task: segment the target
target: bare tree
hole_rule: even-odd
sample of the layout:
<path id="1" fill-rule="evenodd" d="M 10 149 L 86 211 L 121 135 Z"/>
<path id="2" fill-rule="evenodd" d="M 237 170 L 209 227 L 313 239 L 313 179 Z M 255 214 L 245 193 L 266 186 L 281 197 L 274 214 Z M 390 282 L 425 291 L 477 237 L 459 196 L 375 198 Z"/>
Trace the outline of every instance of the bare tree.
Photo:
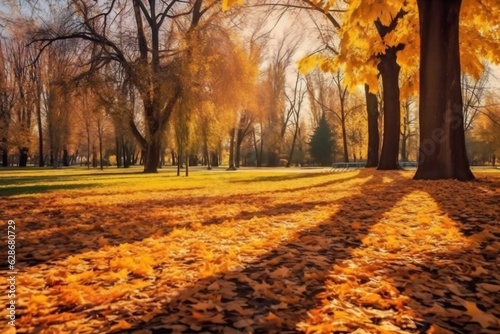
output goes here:
<path id="1" fill-rule="evenodd" d="M 9 65 L 4 52 L 4 40 L 0 39 L 0 148 L 2 152 L 2 167 L 8 167 L 8 162 L 9 142 L 8 144 L 9 131 L 14 103 L 15 96 L 14 91 L 13 82 Z"/>
<path id="2" fill-rule="evenodd" d="M 292 160 L 297 140 L 300 134 L 300 130 L 301 112 L 307 91 L 304 87 L 304 80 L 300 78 L 299 73 L 297 73 L 292 95 L 285 93 L 288 103 L 288 111 L 287 115 L 290 115 L 290 122 L 293 127 L 293 131 L 292 140 L 290 151 L 287 161 L 286 167 L 290 167 Z"/>
<path id="3" fill-rule="evenodd" d="M 189 64 L 190 50 L 196 47 L 197 41 L 192 37 L 194 30 L 201 28 L 201 19 L 220 10 L 215 2 L 209 2 L 201 0 L 188 1 L 178 0 L 166 1 L 116 0 L 102 3 L 88 0 L 70 0 L 71 11 L 63 22 L 55 27 L 47 27 L 35 38 L 45 48 L 56 40 L 67 39 L 82 39 L 89 42 L 93 50 L 90 62 L 92 70 L 97 70 L 111 62 L 116 62 L 122 67 L 130 81 L 138 92 L 143 104 L 145 127 L 143 134 L 131 120 L 132 132 L 145 151 L 145 172 L 156 172 L 159 164 L 163 133 L 182 91 L 182 78 L 178 71 L 181 54 Z"/>
<path id="4" fill-rule="evenodd" d="M 487 86 L 490 70 L 487 66 L 482 75 L 478 80 L 465 73 L 462 73 L 461 82 L 463 101 L 464 127 L 466 134 L 470 129 L 478 115 L 485 110 L 486 105 L 484 100 L 487 90 Z"/>

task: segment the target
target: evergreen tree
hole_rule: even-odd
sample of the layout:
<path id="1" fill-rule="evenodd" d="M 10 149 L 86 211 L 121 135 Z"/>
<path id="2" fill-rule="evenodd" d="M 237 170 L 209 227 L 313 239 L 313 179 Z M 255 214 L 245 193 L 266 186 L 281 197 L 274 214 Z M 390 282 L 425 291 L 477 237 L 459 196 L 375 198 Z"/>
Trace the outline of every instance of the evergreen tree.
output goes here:
<path id="1" fill-rule="evenodd" d="M 309 151 L 314 162 L 319 164 L 323 166 L 330 166 L 332 163 L 332 153 L 334 146 L 332 132 L 330 128 L 326 119 L 325 115 L 323 114 L 315 130 L 310 139 L 309 146 Z"/>

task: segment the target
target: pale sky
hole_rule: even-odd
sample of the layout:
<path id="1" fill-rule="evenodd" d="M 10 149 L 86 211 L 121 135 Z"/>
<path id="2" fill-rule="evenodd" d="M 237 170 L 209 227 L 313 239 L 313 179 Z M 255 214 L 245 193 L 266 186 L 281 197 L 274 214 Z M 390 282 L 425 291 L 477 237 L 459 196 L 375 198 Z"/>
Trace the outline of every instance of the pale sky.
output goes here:
<path id="1" fill-rule="evenodd" d="M 492 74 L 490 80 L 490 86 L 496 88 L 500 89 L 500 65 L 491 65 L 492 69 Z"/>

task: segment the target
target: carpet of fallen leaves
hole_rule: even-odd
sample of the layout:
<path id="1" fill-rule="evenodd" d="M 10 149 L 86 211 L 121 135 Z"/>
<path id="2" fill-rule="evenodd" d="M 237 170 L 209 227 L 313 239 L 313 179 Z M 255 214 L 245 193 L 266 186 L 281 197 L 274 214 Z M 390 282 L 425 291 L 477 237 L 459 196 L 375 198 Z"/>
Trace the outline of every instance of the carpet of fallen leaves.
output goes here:
<path id="1" fill-rule="evenodd" d="M 467 183 L 452 181 L 412 181 L 412 172 L 386 172 L 362 170 L 340 174 L 328 173 L 288 174 L 270 173 L 198 174 L 188 179 L 162 175 L 116 176 L 102 184 L 98 175 L 70 188 L 64 188 L 64 180 L 38 194 L 24 194 L 0 198 L 3 219 L 15 219 L 17 238 L 17 333 L 276 333 L 500 333 L 500 172 L 478 174 L 479 181 Z M 4 292 L 8 287 L 3 279 L 0 288 Z M 2 306 L 1 318 L 6 319 L 6 308 Z"/>

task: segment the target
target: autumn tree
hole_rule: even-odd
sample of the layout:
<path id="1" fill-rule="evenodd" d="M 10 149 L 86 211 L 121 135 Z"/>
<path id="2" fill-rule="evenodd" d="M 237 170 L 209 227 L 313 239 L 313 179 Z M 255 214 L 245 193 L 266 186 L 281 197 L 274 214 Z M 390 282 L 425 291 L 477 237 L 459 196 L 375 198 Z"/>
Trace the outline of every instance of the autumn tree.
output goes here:
<path id="1" fill-rule="evenodd" d="M 399 20 L 406 14 L 399 6 L 392 9 L 400 12 L 396 15 L 381 15 L 380 6 L 366 6 L 359 1 L 352 2 L 346 8 L 334 1 L 329 2 L 315 1 L 303 1 L 324 14 L 329 23 L 335 28 L 335 35 L 340 35 L 340 47 L 332 47 L 329 41 L 336 36 L 321 35 L 325 45 L 326 53 L 319 53 L 305 59 L 300 63 L 303 70 L 313 65 L 317 65 L 324 71 L 336 73 L 340 67 L 348 75 L 345 85 L 354 90 L 356 85 L 364 84 L 366 89 L 365 98 L 367 108 L 368 132 L 368 148 L 367 167 L 379 167 L 383 169 L 390 169 L 397 168 L 398 130 L 389 130 L 386 134 L 387 138 L 383 147 L 382 161 L 379 166 L 379 143 L 377 98 L 375 94 L 378 89 L 378 74 L 384 72 L 382 77 L 391 93 L 385 96 L 388 100 L 384 104 L 384 112 L 395 114 L 399 111 L 399 101 L 392 99 L 399 90 L 398 84 L 399 66 L 396 61 L 395 55 L 399 50 L 404 49 L 404 44 L 392 44 L 393 42 L 385 40 L 386 36 L 394 30 Z M 400 116 L 383 118 L 388 122 L 397 123 Z M 370 47 L 375 44 L 375 49 Z M 343 156 L 348 156 L 345 151 Z M 340 12 L 341 18 L 337 18 Z M 354 36 L 358 34 L 361 38 Z M 367 39 L 372 39 L 368 43 Z"/>
<path id="2" fill-rule="evenodd" d="M 292 63 L 293 57 L 297 50 L 298 45 L 297 41 L 291 41 L 288 37 L 283 37 L 278 42 L 276 50 L 272 56 L 265 71 L 265 84 L 267 94 L 265 107 L 265 122 L 263 126 L 261 139 L 266 147 L 267 161 L 267 167 L 273 167 L 278 166 L 280 156 L 282 149 L 281 145 L 289 119 L 286 116 L 286 101 L 285 92 L 287 73 L 287 69 Z"/>
<path id="3" fill-rule="evenodd" d="M 420 57 L 420 142 L 419 165 L 414 179 L 456 179 L 464 181 L 475 179 L 469 167 L 465 144 L 463 105 L 461 86 L 461 72 L 459 38 L 459 25 L 462 0 L 453 0 L 444 2 L 427 0 L 417 0 L 419 13 L 421 46 Z"/>
<path id="4" fill-rule="evenodd" d="M 461 78 L 461 82 L 463 102 L 464 124 L 464 129 L 466 133 L 470 130 L 474 122 L 479 115 L 479 114 L 483 112 L 486 106 L 485 100 L 487 91 L 487 87 L 490 71 L 487 66 L 478 80 L 468 73 L 462 73 Z"/>
<path id="5" fill-rule="evenodd" d="M 472 164 L 490 164 L 494 166 L 497 164 L 497 160 L 500 155 L 500 108 L 498 104 L 496 104 L 488 108 L 488 113 L 481 113 L 477 115 L 474 127 L 469 130 L 469 134 L 466 139 L 468 155 Z"/>
<path id="6" fill-rule="evenodd" d="M 15 98 L 13 102 L 10 124 L 10 143 L 17 148 L 19 153 L 18 164 L 21 167 L 26 167 L 29 157 L 29 152 L 33 150 L 34 139 L 33 136 L 35 109 L 38 97 L 33 72 L 36 69 L 32 66 L 33 56 L 33 49 L 28 46 L 26 40 L 22 34 L 10 40 L 8 51 L 8 56 L 12 75 Z"/>
<path id="7" fill-rule="evenodd" d="M 0 149 L 2 152 L 2 167 L 8 167 L 9 137 L 9 131 L 14 103 L 14 98 L 15 96 L 13 86 L 12 87 L 13 81 L 11 75 L 11 73 L 4 49 L 5 41 L 0 39 Z"/>
<path id="8" fill-rule="evenodd" d="M 300 131 L 301 119 L 302 111 L 305 100 L 307 94 L 307 90 L 304 83 L 305 80 L 301 77 L 299 72 L 297 72 L 295 83 L 291 94 L 289 93 L 285 93 L 286 98 L 288 103 L 288 116 L 290 120 L 292 136 L 292 141 L 290 147 L 290 152 L 287 160 L 286 167 L 290 167 L 293 158 L 296 145 L 299 140 L 300 142 Z"/>
<path id="9" fill-rule="evenodd" d="M 417 127 L 417 118 L 414 105 L 416 104 L 413 98 L 408 98 L 403 101 L 402 106 L 402 118 L 400 134 L 401 136 L 400 154 L 402 162 L 408 161 L 410 153 L 410 148 L 412 140 L 417 135 L 416 131 Z"/>
<path id="10" fill-rule="evenodd" d="M 196 44 L 187 42 L 189 35 L 199 28 L 203 17 L 213 18 L 220 10 L 217 2 L 207 2 L 202 0 L 188 1 L 173 0 L 168 2 L 148 1 L 114 1 L 105 3 L 86 0 L 70 0 L 71 10 L 66 20 L 57 26 L 46 26 L 36 38 L 44 47 L 56 40 L 75 38 L 84 40 L 97 49 L 92 54 L 91 64 L 93 69 L 99 69 L 104 63 L 117 62 L 123 69 L 139 94 L 143 104 L 143 115 L 145 122 L 144 134 L 132 125 L 132 131 L 146 151 L 144 172 L 156 172 L 159 164 L 163 134 L 182 92 L 181 74 L 177 72 L 180 57 L 190 57 L 190 49 L 185 49 L 186 45 L 196 48 Z"/>

